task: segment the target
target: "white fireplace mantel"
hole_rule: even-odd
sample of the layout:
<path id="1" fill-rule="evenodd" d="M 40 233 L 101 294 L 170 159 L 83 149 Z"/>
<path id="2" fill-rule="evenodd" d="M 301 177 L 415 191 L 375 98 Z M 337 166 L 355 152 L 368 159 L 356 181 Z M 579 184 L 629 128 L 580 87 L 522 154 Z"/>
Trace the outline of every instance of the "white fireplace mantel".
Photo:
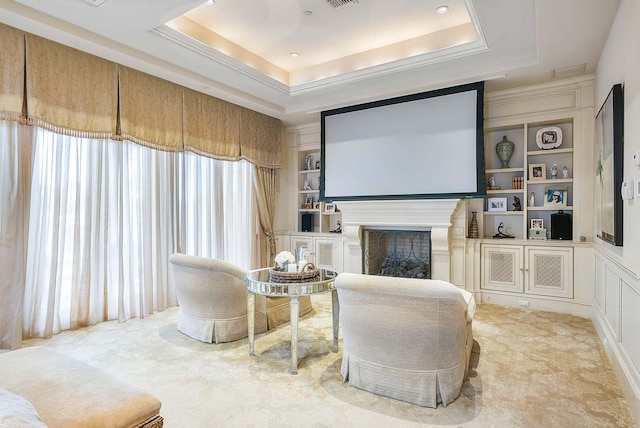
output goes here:
<path id="1" fill-rule="evenodd" d="M 342 216 L 342 226 L 343 234 L 346 238 L 344 252 L 344 272 L 362 273 L 362 250 L 361 241 L 362 229 L 366 227 L 427 230 L 431 230 L 432 268 L 432 278 L 450 281 L 450 259 L 449 230 L 452 224 L 452 215 L 462 201 L 458 199 L 448 199 L 444 200 L 399 200 L 377 201 L 340 201 L 339 206 Z"/>

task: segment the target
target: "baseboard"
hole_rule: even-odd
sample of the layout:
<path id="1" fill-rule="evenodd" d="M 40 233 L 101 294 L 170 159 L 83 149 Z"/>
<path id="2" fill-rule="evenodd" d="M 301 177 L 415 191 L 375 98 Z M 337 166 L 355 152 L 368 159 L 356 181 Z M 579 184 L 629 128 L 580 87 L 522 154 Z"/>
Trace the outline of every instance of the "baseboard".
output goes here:
<path id="1" fill-rule="evenodd" d="M 591 312 L 590 305 L 586 305 L 569 299 L 561 299 L 521 293 L 515 294 L 511 293 L 482 289 L 479 296 L 475 296 L 477 301 L 511 307 L 517 307 L 523 309 L 532 309 L 536 310 L 570 314 L 584 318 L 591 318 Z"/>

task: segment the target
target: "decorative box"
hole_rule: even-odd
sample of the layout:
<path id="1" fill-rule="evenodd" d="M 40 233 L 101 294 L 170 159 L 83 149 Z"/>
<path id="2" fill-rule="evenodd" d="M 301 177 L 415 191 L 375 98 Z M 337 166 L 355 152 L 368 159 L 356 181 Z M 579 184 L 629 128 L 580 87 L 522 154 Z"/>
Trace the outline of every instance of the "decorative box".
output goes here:
<path id="1" fill-rule="evenodd" d="M 530 229 L 529 236 L 530 239 L 537 240 L 546 240 L 547 238 L 546 229 L 541 228 L 537 228 L 535 229 Z"/>

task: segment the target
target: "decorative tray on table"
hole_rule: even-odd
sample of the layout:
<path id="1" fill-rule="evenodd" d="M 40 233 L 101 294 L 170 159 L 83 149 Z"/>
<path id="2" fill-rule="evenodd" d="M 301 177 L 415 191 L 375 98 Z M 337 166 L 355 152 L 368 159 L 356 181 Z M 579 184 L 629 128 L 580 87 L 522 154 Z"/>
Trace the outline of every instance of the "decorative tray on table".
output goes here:
<path id="1" fill-rule="evenodd" d="M 318 280 L 319 274 L 316 266 L 312 263 L 306 263 L 300 272 L 290 272 L 274 268 L 270 268 L 269 272 L 270 274 L 270 281 L 278 283 L 297 283 L 312 282 Z"/>

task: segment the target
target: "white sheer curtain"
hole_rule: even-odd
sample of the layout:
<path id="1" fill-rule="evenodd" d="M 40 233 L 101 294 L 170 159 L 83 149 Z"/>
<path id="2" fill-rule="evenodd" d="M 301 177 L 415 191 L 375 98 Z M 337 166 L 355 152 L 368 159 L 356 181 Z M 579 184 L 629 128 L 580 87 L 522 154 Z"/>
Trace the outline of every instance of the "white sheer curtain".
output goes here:
<path id="1" fill-rule="evenodd" d="M 252 184 L 256 166 L 246 161 L 228 162 L 211 159 L 190 153 L 184 153 L 184 162 L 183 187 L 184 191 L 184 227 L 185 235 L 183 253 L 222 259 L 247 269 L 260 266 L 259 254 L 258 225 L 255 190 Z"/>
<path id="2" fill-rule="evenodd" d="M 31 165 L 32 136 L 33 128 L 19 125 L 13 122 L 0 121 L 0 349 L 14 349 L 20 347 L 22 336 L 22 321 L 26 266 L 26 232 L 28 209 L 28 194 Z"/>
<path id="3" fill-rule="evenodd" d="M 160 152 L 128 142 L 74 138 L 8 122 L 0 122 L 0 252 L 2 309 L 0 319 L 0 348 L 17 347 L 21 338 L 16 338 L 16 332 L 22 330 L 22 337 L 47 337 L 62 330 L 76 328 L 110 319 L 126 320 L 132 317 L 142 317 L 177 303 L 168 265 L 169 255 L 177 251 L 223 259 L 247 268 L 257 265 L 257 213 L 252 182 L 254 168 L 250 163 L 217 161 L 196 155 Z"/>

